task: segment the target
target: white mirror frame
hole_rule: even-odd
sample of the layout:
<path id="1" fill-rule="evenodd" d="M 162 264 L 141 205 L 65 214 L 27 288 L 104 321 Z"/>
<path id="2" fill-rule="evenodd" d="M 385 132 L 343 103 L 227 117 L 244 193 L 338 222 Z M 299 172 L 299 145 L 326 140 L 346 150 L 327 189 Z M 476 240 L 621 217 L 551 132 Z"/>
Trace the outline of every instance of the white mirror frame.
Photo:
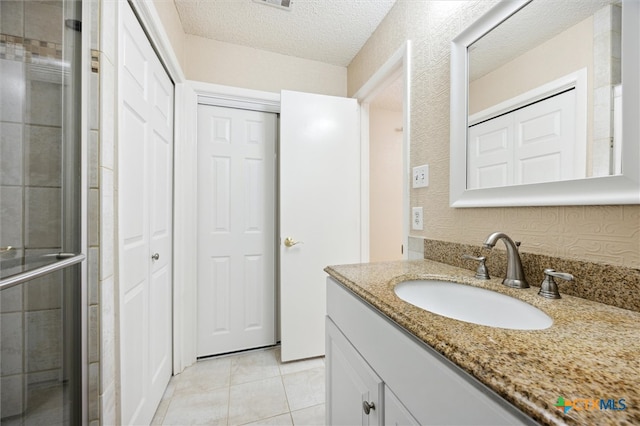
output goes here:
<path id="1" fill-rule="evenodd" d="M 622 79 L 623 83 L 622 112 L 623 127 L 622 132 L 622 175 L 599 177 L 535 184 L 517 185 L 494 188 L 466 190 L 466 174 L 468 102 L 468 46 L 527 4 L 532 0 L 503 0 L 453 39 L 451 46 L 450 176 L 450 206 L 457 208 L 480 207 L 520 206 L 597 205 L 640 204 L 640 25 L 640 1 L 624 1 L 622 19 Z"/>

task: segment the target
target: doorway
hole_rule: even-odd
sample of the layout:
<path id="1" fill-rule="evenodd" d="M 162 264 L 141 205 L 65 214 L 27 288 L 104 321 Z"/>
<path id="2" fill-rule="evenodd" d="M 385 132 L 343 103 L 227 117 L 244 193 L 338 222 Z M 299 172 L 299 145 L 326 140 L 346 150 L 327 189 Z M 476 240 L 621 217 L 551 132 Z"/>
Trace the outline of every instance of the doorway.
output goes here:
<path id="1" fill-rule="evenodd" d="M 403 164 L 402 160 L 403 150 L 403 133 L 402 78 L 398 78 L 372 99 L 369 104 L 369 163 L 370 185 L 370 262 L 402 260 L 404 256 L 402 219 L 403 211 Z"/>
<path id="2" fill-rule="evenodd" d="M 408 259 L 409 214 L 410 154 L 410 123 L 411 41 L 408 40 L 398 49 L 386 61 L 353 96 L 361 103 L 361 120 L 362 207 L 363 261 L 382 261 Z"/>
<path id="3" fill-rule="evenodd" d="M 360 173 L 359 108 L 357 102 L 352 99 L 296 92 L 283 91 L 277 98 L 277 113 L 282 107 L 282 115 L 279 146 L 280 163 L 278 170 L 280 185 L 277 198 L 273 192 L 273 200 L 279 200 L 279 228 L 283 233 L 271 239 L 273 246 L 278 248 L 279 260 L 272 263 L 278 268 L 278 287 L 280 306 L 275 312 L 281 312 L 280 324 L 283 361 L 323 355 L 324 351 L 324 283 L 326 276 L 322 269 L 327 265 L 342 262 L 357 262 L 361 260 L 360 205 Z M 225 107 L 273 112 L 275 103 L 261 97 L 256 97 L 257 92 L 222 95 L 217 86 L 213 94 L 210 87 L 203 86 L 198 97 L 198 103 Z M 210 289 L 201 289 L 199 284 L 193 307 L 208 312 L 210 322 L 214 311 L 213 293 L 203 297 Z M 212 117 L 196 115 L 198 128 L 205 122 L 204 135 L 210 132 Z M 199 176 L 198 183 L 199 193 L 217 185 Z M 199 353 L 196 357 L 241 350 L 229 347 L 215 352 Z M 199 221 L 195 235 L 209 232 Z M 331 229 L 323 229 L 322 223 L 331 223 Z M 241 277 L 233 279 L 234 284 L 243 283 Z M 197 168 L 209 167 L 202 163 L 202 155 Z M 223 318 L 227 315 L 223 308 L 220 313 Z M 201 217 L 209 212 L 198 211 Z M 317 167 L 324 163 L 332 167 Z M 335 204 L 343 209 L 330 208 Z M 266 215 L 264 207 L 259 213 Z M 199 313 L 195 323 L 201 321 Z M 340 237 L 340 245 L 334 243 Z M 206 263 L 200 262 L 199 269 Z M 221 297 L 227 297 L 222 290 Z"/>

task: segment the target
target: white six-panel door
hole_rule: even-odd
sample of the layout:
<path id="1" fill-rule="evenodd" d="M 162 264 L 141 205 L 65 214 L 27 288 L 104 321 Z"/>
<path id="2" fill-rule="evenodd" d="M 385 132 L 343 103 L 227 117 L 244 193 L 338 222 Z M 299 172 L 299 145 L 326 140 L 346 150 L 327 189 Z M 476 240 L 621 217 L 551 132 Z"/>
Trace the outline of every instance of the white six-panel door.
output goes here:
<path id="1" fill-rule="evenodd" d="M 576 90 L 571 90 L 475 125 L 469 127 L 468 162 L 468 189 L 487 188 L 509 185 L 526 184 L 581 178 L 585 176 L 584 159 L 577 158 L 574 152 L 576 148 Z"/>
<path id="2" fill-rule="evenodd" d="M 171 376 L 172 323 L 171 296 L 172 290 L 172 175 L 174 87 L 128 4 L 122 2 L 118 73 L 119 89 L 118 178 L 120 339 L 121 385 L 121 411 L 123 424 L 147 424 L 151 421 Z"/>
<path id="3" fill-rule="evenodd" d="M 275 226 L 276 144 L 277 118 L 275 114 L 248 110 L 198 105 L 198 329 L 197 356 L 206 356 L 275 344 Z"/>

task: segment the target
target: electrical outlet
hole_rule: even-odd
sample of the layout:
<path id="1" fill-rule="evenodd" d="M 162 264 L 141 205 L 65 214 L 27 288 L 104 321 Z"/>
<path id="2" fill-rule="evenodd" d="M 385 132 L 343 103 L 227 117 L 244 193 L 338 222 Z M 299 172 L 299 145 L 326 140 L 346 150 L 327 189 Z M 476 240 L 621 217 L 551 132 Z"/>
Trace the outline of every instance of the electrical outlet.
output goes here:
<path id="1" fill-rule="evenodd" d="M 412 229 L 415 230 L 423 230 L 423 208 L 421 207 L 413 207 L 412 210 Z"/>
<path id="2" fill-rule="evenodd" d="M 423 165 L 421 166 L 417 166 L 413 168 L 413 182 L 412 187 L 415 188 L 427 187 L 429 183 L 429 165 Z"/>

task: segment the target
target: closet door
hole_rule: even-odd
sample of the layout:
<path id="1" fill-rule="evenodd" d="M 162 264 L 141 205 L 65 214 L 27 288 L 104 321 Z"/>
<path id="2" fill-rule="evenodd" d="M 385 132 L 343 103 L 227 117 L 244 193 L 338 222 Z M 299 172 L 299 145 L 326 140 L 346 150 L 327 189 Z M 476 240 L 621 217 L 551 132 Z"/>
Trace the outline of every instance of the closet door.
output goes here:
<path id="1" fill-rule="evenodd" d="M 197 357 L 206 356 L 275 344 L 275 205 L 277 117 L 271 113 L 198 104 L 198 324 Z"/>
<path id="2" fill-rule="evenodd" d="M 120 343 L 122 424 L 149 424 L 171 376 L 171 333 L 172 253 L 171 249 L 172 225 L 173 84 L 161 64 L 127 2 L 121 5 L 118 81 L 119 85 L 118 186 L 119 250 Z"/>
<path id="3" fill-rule="evenodd" d="M 479 123 L 469 127 L 467 189 L 486 188 L 584 178 L 586 171 L 582 155 L 575 154 L 580 151 L 576 143 L 577 130 L 576 125 L 576 90 L 570 90 L 502 115 Z"/>

